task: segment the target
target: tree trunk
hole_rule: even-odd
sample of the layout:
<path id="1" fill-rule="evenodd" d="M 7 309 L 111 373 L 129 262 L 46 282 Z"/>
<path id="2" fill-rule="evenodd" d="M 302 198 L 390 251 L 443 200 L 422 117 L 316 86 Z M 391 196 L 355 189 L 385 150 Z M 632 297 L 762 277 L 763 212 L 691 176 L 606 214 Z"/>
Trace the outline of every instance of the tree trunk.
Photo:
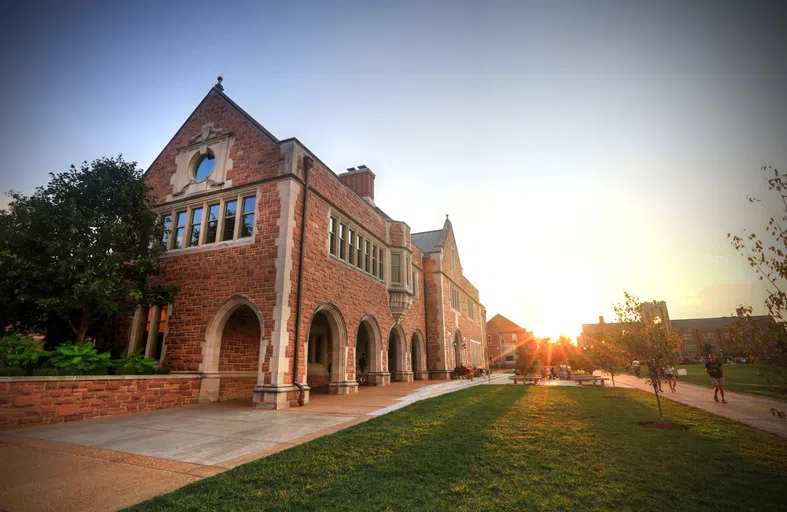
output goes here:
<path id="1" fill-rule="evenodd" d="M 614 377 L 614 373 L 610 373 L 613 385 L 613 396 L 616 397 L 616 389 Z"/>
<path id="2" fill-rule="evenodd" d="M 660 403 L 660 398 L 658 392 L 657 382 L 653 381 L 654 392 L 656 396 L 659 410 L 660 420 L 663 424 L 663 416 L 662 409 Z"/>
<path id="3" fill-rule="evenodd" d="M 90 312 L 84 306 L 82 309 L 82 314 L 80 320 L 79 328 L 75 330 L 76 338 L 75 342 L 77 345 L 81 345 L 84 343 L 87 331 L 90 325 L 92 324 Z"/>

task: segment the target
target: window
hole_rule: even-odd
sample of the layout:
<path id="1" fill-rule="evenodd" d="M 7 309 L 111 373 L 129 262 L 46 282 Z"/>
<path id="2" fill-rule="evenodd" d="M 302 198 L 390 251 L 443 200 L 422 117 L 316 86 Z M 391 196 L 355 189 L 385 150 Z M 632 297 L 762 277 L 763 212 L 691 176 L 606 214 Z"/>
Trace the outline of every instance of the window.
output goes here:
<path id="1" fill-rule="evenodd" d="M 365 242 L 365 266 L 364 270 L 367 272 L 371 271 L 370 270 L 370 248 L 371 244 L 368 240 L 366 241 Z"/>
<path id="2" fill-rule="evenodd" d="M 469 319 L 474 320 L 475 320 L 475 305 L 471 298 L 467 296 L 467 301 L 468 315 Z"/>
<path id="3" fill-rule="evenodd" d="M 234 238 L 237 207 L 237 200 L 233 200 L 225 203 L 224 221 L 222 239 L 223 241 L 227 240 L 231 240 Z"/>
<path id="4" fill-rule="evenodd" d="M 189 242 L 189 246 L 197 246 L 200 242 L 200 238 L 202 221 L 203 207 L 192 209 L 191 214 L 191 219 L 189 232 L 190 232 Z"/>
<path id="5" fill-rule="evenodd" d="M 377 246 L 373 244 L 372 255 L 372 273 L 375 277 L 379 277 L 377 273 L 377 257 L 378 253 Z"/>
<path id="6" fill-rule="evenodd" d="M 379 269 L 378 276 L 379 278 L 384 280 L 385 279 L 384 268 L 384 252 L 382 248 L 379 249 L 378 258 Z"/>
<path id="7" fill-rule="evenodd" d="M 192 202 L 187 208 L 182 205 L 174 206 L 179 210 L 172 210 L 160 212 L 165 229 L 171 232 L 162 237 L 162 245 L 169 249 L 181 249 L 189 247 L 194 247 L 204 244 L 213 244 L 219 241 L 227 241 L 249 237 L 254 233 L 256 210 L 256 195 L 239 195 L 250 194 L 252 190 L 248 188 L 240 193 L 236 192 L 232 195 L 223 194 L 222 203 L 214 196 L 197 203 Z M 237 212 L 239 206 L 243 210 Z M 240 216 L 240 223 L 236 221 Z"/>
<path id="8" fill-rule="evenodd" d="M 181 248 L 183 247 L 186 218 L 186 211 L 176 212 L 175 237 L 175 248 Z"/>
<path id="9" fill-rule="evenodd" d="M 391 281 L 394 283 L 400 283 L 401 281 L 400 272 L 400 268 L 401 256 L 398 254 L 391 254 Z"/>
<path id="10" fill-rule="evenodd" d="M 208 214 L 206 231 L 205 242 L 203 243 L 214 243 L 216 240 L 218 228 L 218 222 L 220 211 L 220 204 L 213 204 L 208 207 Z"/>
<path id="11" fill-rule="evenodd" d="M 695 343 L 686 343 L 685 342 L 684 347 L 687 351 L 695 351 L 697 347 Z"/>
<path id="12" fill-rule="evenodd" d="M 215 166 L 215 159 L 214 155 L 210 154 L 206 154 L 199 159 L 195 167 L 194 176 L 197 181 L 202 181 L 208 177 L 212 172 Z"/>
<path id="13" fill-rule="evenodd" d="M 243 206 L 239 238 L 242 238 L 252 236 L 253 232 L 254 224 L 256 200 L 256 196 L 251 196 L 243 198 Z"/>
<path id="14" fill-rule="evenodd" d="M 461 312 L 460 295 L 459 291 L 452 287 L 451 288 L 451 304 L 452 308 L 456 310 Z"/>
<path id="15" fill-rule="evenodd" d="M 164 230 L 161 243 L 163 248 L 167 250 L 168 246 L 170 237 L 171 224 L 172 214 L 162 216 L 162 221 Z"/>
<path id="16" fill-rule="evenodd" d="M 355 232 L 349 228 L 348 233 L 348 262 L 352 265 L 354 265 L 355 259 Z"/>
<path id="17" fill-rule="evenodd" d="M 362 237 L 358 234 L 356 244 L 356 264 L 359 269 L 363 269 L 363 259 L 362 248 L 363 246 Z"/>
<path id="18" fill-rule="evenodd" d="M 335 217 L 331 217 L 329 227 L 330 231 L 329 240 L 329 250 L 330 254 L 336 255 L 336 227 L 337 221 Z"/>
<path id="19" fill-rule="evenodd" d="M 418 294 L 418 290 L 416 274 L 415 272 L 412 272 L 412 285 L 413 295 L 417 297 Z"/>
<path id="20" fill-rule="evenodd" d="M 344 224 L 340 224 L 339 229 L 339 257 L 344 260 L 345 259 L 346 245 L 345 233 L 346 227 Z"/>
<path id="21" fill-rule="evenodd" d="M 515 359 L 513 355 L 508 355 L 506 356 L 505 357 L 505 361 L 508 362 L 513 362 Z"/>

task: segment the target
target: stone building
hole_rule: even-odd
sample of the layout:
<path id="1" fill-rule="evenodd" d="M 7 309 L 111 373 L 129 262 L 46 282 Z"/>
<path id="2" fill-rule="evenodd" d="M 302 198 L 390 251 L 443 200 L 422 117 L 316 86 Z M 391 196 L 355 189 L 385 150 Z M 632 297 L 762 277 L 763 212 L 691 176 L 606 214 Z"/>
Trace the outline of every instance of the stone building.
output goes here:
<path id="1" fill-rule="evenodd" d="M 528 331 L 502 315 L 497 314 L 488 321 L 486 326 L 488 351 L 489 355 L 489 363 L 492 367 L 503 368 L 515 368 L 517 359 L 517 345 L 533 337 L 532 333 L 528 333 Z"/>
<path id="2" fill-rule="evenodd" d="M 337 175 L 296 138 L 279 140 L 230 99 L 219 82 L 207 94 L 144 174 L 168 231 L 161 243 L 166 246 L 164 282 L 181 288 L 172 305 L 139 309 L 115 329 L 114 346 L 130 352 L 141 350 L 176 372 L 197 372 L 201 375 L 200 402 L 224 400 L 253 395 L 255 407 L 284 408 L 297 401 L 308 402 L 310 391 L 317 388 L 336 394 L 357 393 L 360 379 L 371 386 L 416 379 L 449 379 L 455 365 L 482 365 L 486 359 L 485 311 L 476 288 L 464 277 L 454 234 L 448 217 L 440 230 L 413 234 L 405 222 L 392 219 L 375 205 L 374 173 L 363 165 Z M 365 359 L 367 372 L 361 372 L 360 361 Z"/>
<path id="3" fill-rule="evenodd" d="M 670 319 L 666 303 L 661 300 L 643 304 L 643 318 L 664 323 L 667 329 L 677 333 L 681 338 L 681 343 L 679 349 L 681 358 L 690 361 L 695 361 L 703 356 L 703 346 L 708 344 L 711 351 L 718 355 L 731 354 L 735 353 L 728 327 L 734 323 L 736 317 L 701 318 L 697 319 Z M 582 324 L 582 332 L 578 338 L 579 348 L 592 345 L 592 340 L 603 335 L 604 327 L 610 324 L 604 324 L 604 317 L 599 317 L 599 324 Z M 769 316 L 752 316 L 753 321 L 768 323 Z M 742 315 L 741 311 L 737 311 L 738 316 Z"/>

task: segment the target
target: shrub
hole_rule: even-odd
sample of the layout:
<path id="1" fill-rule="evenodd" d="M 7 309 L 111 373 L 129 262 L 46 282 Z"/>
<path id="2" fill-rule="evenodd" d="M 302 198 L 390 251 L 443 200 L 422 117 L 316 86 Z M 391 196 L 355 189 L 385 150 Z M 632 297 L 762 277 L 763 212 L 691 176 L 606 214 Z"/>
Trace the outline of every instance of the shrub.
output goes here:
<path id="1" fill-rule="evenodd" d="M 50 353 L 47 366 L 58 369 L 62 375 L 93 375 L 106 374 L 108 370 L 112 365 L 109 352 L 99 353 L 92 342 L 86 342 L 81 345 L 76 345 L 69 343 L 58 346 L 55 350 Z"/>
<path id="2" fill-rule="evenodd" d="M 61 375 L 60 371 L 55 368 L 43 367 L 45 368 L 37 368 L 33 370 L 32 375 L 35 376 L 57 376 Z"/>
<path id="3" fill-rule="evenodd" d="M 171 369 L 167 367 L 158 367 L 160 368 L 156 368 L 155 373 L 158 374 L 163 375 L 167 375 L 171 373 Z"/>
<path id="4" fill-rule="evenodd" d="M 145 357 L 141 355 L 141 351 L 128 355 L 124 355 L 113 362 L 115 369 L 115 373 L 119 375 L 151 374 L 155 374 L 154 359 Z"/>
<path id="5" fill-rule="evenodd" d="M 25 372 L 22 368 L 18 367 L 12 367 L 0 366 L 0 377 L 12 377 L 25 376 Z"/>
<path id="6" fill-rule="evenodd" d="M 34 368 L 39 365 L 39 360 L 47 354 L 40 343 L 36 342 L 33 338 L 21 335 L 17 333 L 10 333 L 0 339 L 0 365 L 12 368 L 20 368 L 23 375 L 30 375 Z"/>

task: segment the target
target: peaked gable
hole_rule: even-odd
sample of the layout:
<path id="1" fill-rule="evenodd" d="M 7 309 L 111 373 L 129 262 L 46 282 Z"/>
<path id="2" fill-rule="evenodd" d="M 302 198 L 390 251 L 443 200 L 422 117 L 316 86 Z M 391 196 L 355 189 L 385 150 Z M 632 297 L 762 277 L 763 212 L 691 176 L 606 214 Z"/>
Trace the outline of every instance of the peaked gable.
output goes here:
<path id="1" fill-rule="evenodd" d="M 279 147 L 277 139 L 219 89 L 213 87 L 190 115 L 146 171 L 145 179 L 157 203 L 172 201 L 198 191 L 202 193 L 234 187 L 277 176 L 279 164 Z M 201 155 L 210 154 L 216 158 L 215 171 L 205 180 L 197 181 L 193 173 L 194 165 Z"/>
<path id="2" fill-rule="evenodd" d="M 496 331 L 516 331 L 524 329 L 517 324 L 500 314 L 496 314 L 495 316 L 490 319 L 487 323 L 488 329 L 493 329 Z"/>

